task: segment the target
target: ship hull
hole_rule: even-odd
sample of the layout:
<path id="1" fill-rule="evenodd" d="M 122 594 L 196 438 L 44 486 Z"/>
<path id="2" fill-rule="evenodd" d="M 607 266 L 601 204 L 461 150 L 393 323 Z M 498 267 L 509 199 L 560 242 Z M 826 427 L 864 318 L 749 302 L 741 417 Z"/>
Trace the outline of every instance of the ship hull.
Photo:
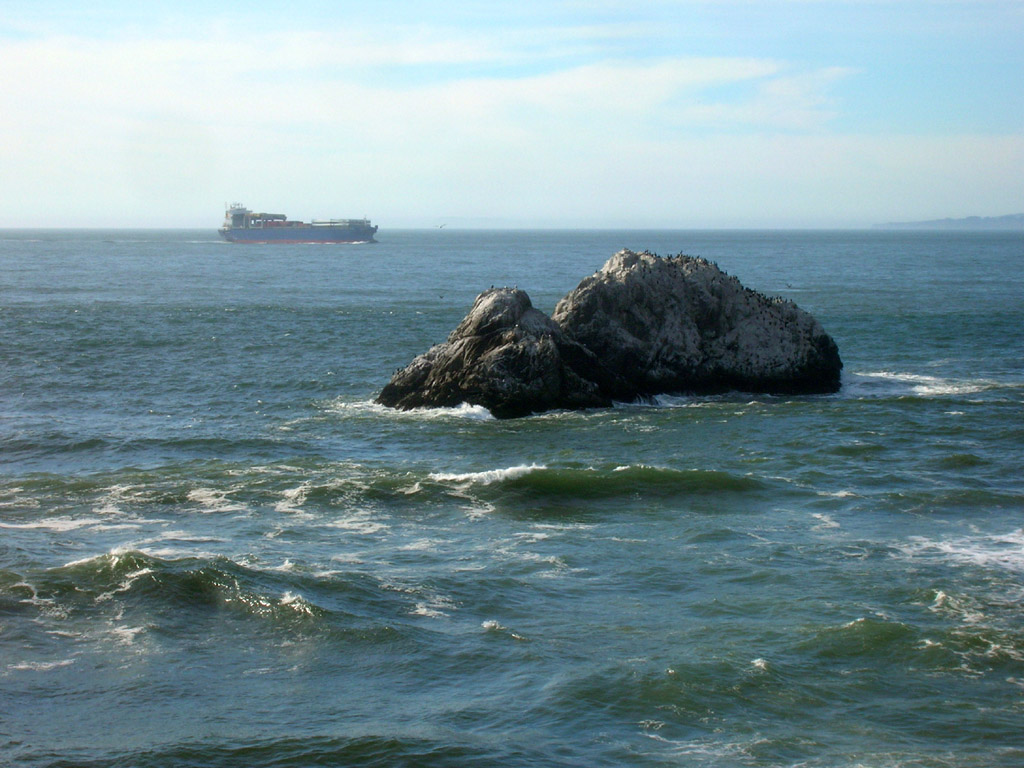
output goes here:
<path id="1" fill-rule="evenodd" d="M 226 227 L 219 230 L 221 237 L 230 242 L 253 244 L 269 243 L 278 244 L 297 244 L 314 243 L 323 244 L 376 242 L 374 236 L 378 227 L 290 226 L 284 227 L 250 228 L 238 228 Z"/>

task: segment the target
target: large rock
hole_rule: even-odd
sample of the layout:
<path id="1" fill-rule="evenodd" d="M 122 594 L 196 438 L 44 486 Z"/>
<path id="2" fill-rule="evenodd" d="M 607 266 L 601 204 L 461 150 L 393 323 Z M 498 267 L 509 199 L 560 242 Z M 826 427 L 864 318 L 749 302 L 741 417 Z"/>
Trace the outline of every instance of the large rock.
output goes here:
<path id="1" fill-rule="evenodd" d="M 683 256 L 662 259 L 652 254 L 621 251 L 558 303 L 552 317 L 565 333 L 593 352 L 610 370 L 626 382 L 626 391 L 611 393 L 616 397 L 646 395 L 671 392 L 714 393 L 732 389 L 753 392 L 788 394 L 833 392 L 839 390 L 842 365 L 836 345 L 813 317 L 789 301 L 769 298 L 745 287 L 707 260 Z"/>
<path id="2" fill-rule="evenodd" d="M 648 253 L 620 252 L 558 303 L 552 319 L 535 309 L 525 292 L 515 289 L 491 289 L 478 296 L 471 310 L 445 342 L 432 348 L 395 374 L 376 399 L 382 404 L 403 409 L 422 407 L 453 407 L 463 403 L 486 406 L 499 419 L 550 410 L 609 406 L 613 400 L 629 400 L 661 393 L 711 393 L 729 390 L 783 394 L 835 392 L 839 387 L 842 364 L 835 344 L 814 318 L 787 300 L 771 299 L 746 288 L 706 260 L 680 256 L 664 259 Z"/>
<path id="3" fill-rule="evenodd" d="M 575 409 L 611 405 L 611 400 L 603 391 L 615 388 L 606 376 L 602 381 L 603 366 L 588 350 L 568 339 L 551 319 L 533 307 L 527 294 L 520 289 L 490 289 L 478 296 L 471 310 L 444 343 L 435 346 L 396 373 L 376 399 L 384 405 L 405 409 L 420 407 L 453 407 L 463 403 L 484 406 L 500 419 L 555 409 Z"/>

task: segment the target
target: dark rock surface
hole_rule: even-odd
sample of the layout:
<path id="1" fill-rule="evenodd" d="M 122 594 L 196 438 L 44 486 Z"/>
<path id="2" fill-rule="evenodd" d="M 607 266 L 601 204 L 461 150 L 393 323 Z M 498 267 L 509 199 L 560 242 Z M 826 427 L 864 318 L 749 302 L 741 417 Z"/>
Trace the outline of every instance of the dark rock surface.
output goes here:
<path id="1" fill-rule="evenodd" d="M 742 286 L 739 281 L 706 260 L 684 256 L 661 258 L 648 253 L 621 251 L 558 303 L 552 317 L 565 333 L 592 351 L 610 370 L 622 376 L 632 397 L 670 392 L 711 393 L 732 390 L 775 394 L 826 393 L 839 390 L 841 365 L 837 347 L 815 318 L 789 301 L 770 298 Z"/>
<path id="2" fill-rule="evenodd" d="M 471 310 L 444 343 L 435 346 L 396 373 L 376 399 L 384 405 L 405 409 L 420 407 L 453 407 L 463 403 L 484 406 L 500 419 L 556 409 L 576 409 L 611 405 L 611 400 L 594 378 L 601 379 L 602 365 L 588 350 L 568 339 L 551 319 L 533 307 L 526 292 L 515 289 L 490 289 L 478 296 Z"/>
<path id="3" fill-rule="evenodd" d="M 706 260 L 682 256 L 664 259 L 651 254 L 621 251 L 558 303 L 552 319 L 532 307 L 528 294 L 518 289 L 492 289 L 479 295 L 471 310 L 445 342 L 431 348 L 395 374 L 376 399 L 384 405 L 405 409 L 420 407 L 453 407 L 463 403 L 484 406 L 500 419 L 551 410 L 609 406 L 612 402 L 663 393 L 710 393 L 731 390 L 785 394 L 829 393 L 838 390 L 842 365 L 836 345 L 813 317 L 786 300 L 772 299 L 750 290 Z"/>

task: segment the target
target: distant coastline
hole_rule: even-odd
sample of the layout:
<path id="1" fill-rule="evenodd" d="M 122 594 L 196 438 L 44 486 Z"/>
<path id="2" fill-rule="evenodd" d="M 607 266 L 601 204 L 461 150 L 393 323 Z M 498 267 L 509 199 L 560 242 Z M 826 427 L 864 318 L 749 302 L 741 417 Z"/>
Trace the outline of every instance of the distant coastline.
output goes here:
<path id="1" fill-rule="evenodd" d="M 955 219 L 951 218 L 912 222 L 892 222 L 875 225 L 875 228 L 886 229 L 943 230 L 1024 230 L 1024 213 L 993 217 L 985 217 L 973 216 Z"/>

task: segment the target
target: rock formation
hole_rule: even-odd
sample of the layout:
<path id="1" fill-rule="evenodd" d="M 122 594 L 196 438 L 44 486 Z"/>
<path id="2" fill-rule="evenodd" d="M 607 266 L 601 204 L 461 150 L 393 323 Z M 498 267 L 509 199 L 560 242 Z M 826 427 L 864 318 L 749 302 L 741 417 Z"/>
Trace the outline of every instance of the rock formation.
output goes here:
<path id="1" fill-rule="evenodd" d="M 611 400 L 593 378 L 601 379 L 602 364 L 588 350 L 568 339 L 551 319 L 533 307 L 527 294 L 520 289 L 490 289 L 478 296 L 471 310 L 445 342 L 433 347 L 396 373 L 377 398 L 382 404 L 403 409 L 422 407 L 452 407 L 464 403 L 484 406 L 499 418 L 517 417 L 553 409 L 576 409 L 611 405 Z M 610 382 L 605 382 L 605 389 L 611 389 Z"/>
<path id="2" fill-rule="evenodd" d="M 772 299 L 750 290 L 706 260 L 682 256 L 664 259 L 651 254 L 621 251 L 558 303 L 551 319 L 533 307 L 525 292 L 515 289 L 492 289 L 479 295 L 469 313 L 447 339 L 399 370 L 376 399 L 384 405 L 401 408 L 457 406 L 462 403 L 484 406 L 500 419 L 550 410 L 609 406 L 612 402 L 663 393 L 710 393 L 731 390 L 783 394 L 836 392 L 842 366 L 836 345 L 814 318 L 789 301 Z"/>
<path id="3" fill-rule="evenodd" d="M 710 393 L 732 390 L 784 394 L 833 392 L 839 389 L 842 364 L 836 346 L 817 321 L 790 301 L 769 298 L 742 286 L 739 281 L 704 259 L 681 256 L 664 259 L 650 254 L 621 251 L 558 303 L 552 317 L 566 334 L 593 352 L 607 367 L 625 379 L 631 396 L 671 392 Z"/>

